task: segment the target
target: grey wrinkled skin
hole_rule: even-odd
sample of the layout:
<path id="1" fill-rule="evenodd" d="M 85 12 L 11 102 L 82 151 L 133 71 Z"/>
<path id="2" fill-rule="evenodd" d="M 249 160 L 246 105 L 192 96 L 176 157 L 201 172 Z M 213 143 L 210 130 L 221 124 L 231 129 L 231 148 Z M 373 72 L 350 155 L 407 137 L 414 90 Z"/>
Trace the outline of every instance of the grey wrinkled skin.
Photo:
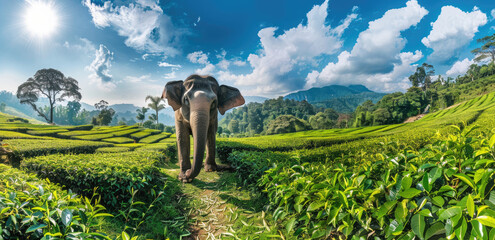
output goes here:
<path id="1" fill-rule="evenodd" d="M 242 105 L 245 101 L 239 90 L 235 88 L 223 85 L 220 86 L 214 77 L 208 76 L 191 75 L 183 81 L 172 81 L 167 83 L 163 92 L 162 98 L 166 98 L 168 103 L 175 110 L 175 119 L 178 154 L 180 169 L 179 179 L 184 182 L 190 182 L 199 174 L 203 161 L 204 153 L 206 148 L 206 156 L 205 171 L 217 171 L 218 167 L 215 161 L 215 148 L 216 134 L 218 126 L 218 111 L 223 115 L 226 111 L 234 107 Z M 194 143 L 193 163 L 191 166 L 190 157 L 190 135 L 192 135 Z"/>

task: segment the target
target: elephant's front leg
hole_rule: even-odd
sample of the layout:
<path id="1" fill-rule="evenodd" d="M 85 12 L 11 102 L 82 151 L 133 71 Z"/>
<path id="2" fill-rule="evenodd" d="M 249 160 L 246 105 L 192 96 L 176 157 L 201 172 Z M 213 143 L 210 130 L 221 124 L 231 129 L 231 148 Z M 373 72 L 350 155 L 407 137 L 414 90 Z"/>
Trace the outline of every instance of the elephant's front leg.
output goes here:
<path id="1" fill-rule="evenodd" d="M 190 152 L 190 129 L 187 123 L 180 120 L 180 116 L 178 117 L 176 113 L 176 131 L 177 143 L 179 162 L 180 166 L 179 181 L 187 181 L 186 174 L 185 174 L 187 170 L 191 169 Z"/>
<path id="2" fill-rule="evenodd" d="M 217 171 L 218 166 L 217 165 L 215 161 L 216 145 L 216 139 L 217 125 L 215 124 L 211 124 L 208 130 L 207 136 L 207 140 L 206 145 L 207 143 L 206 156 L 205 172 Z"/>

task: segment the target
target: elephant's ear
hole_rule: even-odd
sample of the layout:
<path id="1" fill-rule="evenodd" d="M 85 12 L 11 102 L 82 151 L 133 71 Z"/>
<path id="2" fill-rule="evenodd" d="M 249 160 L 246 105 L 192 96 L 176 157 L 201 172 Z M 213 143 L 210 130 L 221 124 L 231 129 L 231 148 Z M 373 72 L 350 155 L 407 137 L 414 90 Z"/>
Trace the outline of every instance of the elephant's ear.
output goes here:
<path id="1" fill-rule="evenodd" d="M 245 103 L 245 101 L 239 90 L 236 88 L 224 85 L 219 86 L 218 106 L 219 110 L 222 115 L 228 110 L 234 107 L 239 106 Z"/>
<path id="2" fill-rule="evenodd" d="M 168 103 L 173 109 L 174 111 L 178 110 L 181 106 L 181 101 L 184 90 L 183 81 L 172 81 L 167 83 L 164 90 L 162 95 L 162 99 L 166 98 Z"/>

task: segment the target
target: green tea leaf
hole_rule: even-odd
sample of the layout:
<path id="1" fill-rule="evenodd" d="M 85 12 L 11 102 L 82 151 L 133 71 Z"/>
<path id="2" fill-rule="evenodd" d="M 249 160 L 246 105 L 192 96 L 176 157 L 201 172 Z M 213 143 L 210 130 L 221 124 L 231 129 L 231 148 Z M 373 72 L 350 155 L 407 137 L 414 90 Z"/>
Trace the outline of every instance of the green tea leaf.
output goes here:
<path id="1" fill-rule="evenodd" d="M 444 205 L 445 201 L 441 196 L 437 196 L 432 198 L 432 203 L 439 207 L 442 207 Z"/>
<path id="2" fill-rule="evenodd" d="M 435 235 L 441 234 L 445 232 L 445 229 L 443 224 L 444 223 L 438 222 L 434 224 L 427 230 L 425 235 L 425 239 L 429 239 L 431 237 Z"/>
<path id="3" fill-rule="evenodd" d="M 405 198 L 412 198 L 416 196 L 421 193 L 421 191 L 417 189 L 413 188 L 410 188 L 400 193 L 400 197 L 401 196 Z"/>
<path id="4" fill-rule="evenodd" d="M 489 227 L 495 228 L 495 218 L 494 218 L 490 216 L 480 216 L 474 219 L 478 221 L 482 224 Z"/>
<path id="5" fill-rule="evenodd" d="M 473 199 L 470 193 L 467 198 L 466 205 L 469 215 L 472 218 L 474 215 L 475 207 Z"/>
<path id="6" fill-rule="evenodd" d="M 62 219 L 62 222 L 66 227 L 69 226 L 72 220 L 73 215 L 72 214 L 71 210 L 67 209 L 63 210 L 61 215 Z"/>
<path id="7" fill-rule="evenodd" d="M 459 174 L 454 174 L 454 176 L 458 178 L 462 181 L 470 186 L 471 188 L 476 189 L 474 185 L 474 183 L 472 179 L 468 176 L 462 173 L 457 173 Z"/>
<path id="8" fill-rule="evenodd" d="M 26 230 L 26 233 L 29 233 L 45 227 L 49 225 L 43 223 L 39 223 L 37 224 L 36 224 L 30 227 Z"/>
<path id="9" fill-rule="evenodd" d="M 122 239 L 125 240 L 130 240 L 130 237 L 124 230 L 121 234 Z"/>
<path id="10" fill-rule="evenodd" d="M 458 206 L 454 206 L 444 211 L 440 214 L 438 219 L 441 220 L 443 220 L 451 218 L 459 214 L 461 214 L 461 208 Z"/>
<path id="11" fill-rule="evenodd" d="M 384 216 L 394 207 L 397 202 L 395 199 L 394 201 L 390 201 L 385 203 L 382 205 L 377 213 L 377 218 L 380 218 Z"/>
<path id="12" fill-rule="evenodd" d="M 471 222 L 472 228 L 474 231 L 478 239 L 484 240 L 488 240 L 488 234 L 485 226 L 483 226 L 480 222 L 476 220 L 472 220 Z"/>
<path id="13" fill-rule="evenodd" d="M 423 235 L 425 227 L 425 225 L 424 216 L 423 216 L 419 214 L 415 214 L 411 219 L 411 227 L 413 231 L 420 239 L 424 239 L 424 235 Z"/>
<path id="14" fill-rule="evenodd" d="M 412 184 L 412 178 L 409 176 L 405 176 L 407 177 L 402 178 L 401 187 L 402 185 L 403 190 L 406 190 L 410 188 Z"/>
<path id="15" fill-rule="evenodd" d="M 466 235 L 467 227 L 466 219 L 464 218 L 463 217 L 462 222 L 454 231 L 458 239 L 466 239 Z"/>

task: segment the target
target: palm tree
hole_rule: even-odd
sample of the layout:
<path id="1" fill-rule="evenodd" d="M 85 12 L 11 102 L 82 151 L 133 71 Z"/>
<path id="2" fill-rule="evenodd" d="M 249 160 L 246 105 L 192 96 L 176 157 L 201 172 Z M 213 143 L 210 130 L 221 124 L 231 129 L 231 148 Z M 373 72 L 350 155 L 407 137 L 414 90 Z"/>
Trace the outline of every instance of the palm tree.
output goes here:
<path id="1" fill-rule="evenodd" d="M 144 107 L 140 108 L 142 109 L 136 109 L 136 112 L 139 114 L 136 116 L 137 120 L 141 121 L 141 127 L 143 124 L 143 122 L 145 118 L 145 115 L 148 110 L 148 108 Z"/>
<path id="2" fill-rule="evenodd" d="M 158 112 L 166 107 L 165 105 L 161 103 L 164 100 L 159 96 L 154 96 L 148 95 L 145 100 L 146 101 L 150 100 L 150 102 L 148 105 L 148 107 L 156 111 L 156 124 L 158 124 L 159 123 L 158 118 Z"/>

